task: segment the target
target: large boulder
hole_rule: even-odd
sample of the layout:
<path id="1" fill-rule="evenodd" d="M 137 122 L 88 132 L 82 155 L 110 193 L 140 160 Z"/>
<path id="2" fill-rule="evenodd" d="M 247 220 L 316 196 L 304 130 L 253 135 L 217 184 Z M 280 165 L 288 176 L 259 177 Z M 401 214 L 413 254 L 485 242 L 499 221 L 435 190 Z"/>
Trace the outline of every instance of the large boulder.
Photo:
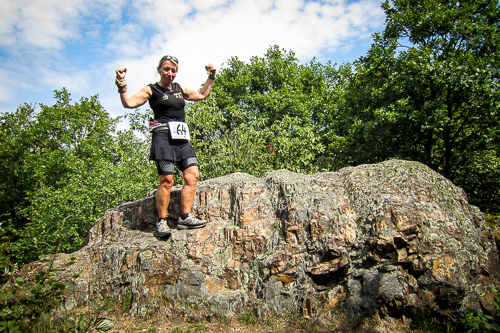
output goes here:
<path id="1" fill-rule="evenodd" d="M 193 213 L 209 221 L 204 229 L 173 232 L 169 238 L 157 238 L 153 231 L 157 215 L 154 193 L 144 199 L 109 210 L 91 229 L 88 244 L 78 252 L 58 257 L 60 263 L 76 256 L 76 264 L 70 269 L 83 272 L 75 282 L 77 290 L 66 305 L 84 305 L 96 293 L 112 297 L 124 304 L 130 315 L 141 316 L 160 311 L 168 315 L 188 315 L 200 318 L 218 315 L 230 316 L 243 311 L 277 314 L 289 312 L 311 317 L 340 307 L 351 313 L 379 311 L 393 315 L 406 315 L 421 308 L 436 316 L 456 316 L 472 311 L 494 311 L 494 289 L 500 272 L 497 249 L 491 233 L 479 209 L 469 204 L 465 193 L 445 178 L 420 163 L 400 160 L 391 160 L 383 163 L 344 168 L 336 172 L 307 175 L 281 170 L 271 172 L 262 178 L 240 173 L 200 182 L 197 189 Z M 180 187 L 174 187 L 169 210 L 171 228 L 175 226 L 175 220 L 180 212 Z"/>

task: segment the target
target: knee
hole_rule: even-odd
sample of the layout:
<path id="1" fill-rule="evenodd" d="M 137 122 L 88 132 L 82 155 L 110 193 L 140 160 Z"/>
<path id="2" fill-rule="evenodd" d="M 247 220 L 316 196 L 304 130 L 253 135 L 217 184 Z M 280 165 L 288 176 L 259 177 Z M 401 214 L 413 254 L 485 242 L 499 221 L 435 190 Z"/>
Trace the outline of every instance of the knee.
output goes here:
<path id="1" fill-rule="evenodd" d="M 173 176 L 160 176 L 160 183 L 159 187 L 167 190 L 171 190 L 173 186 L 174 182 Z"/>
<path id="2" fill-rule="evenodd" d="M 184 177 L 185 183 L 191 185 L 195 185 L 197 182 L 199 178 L 199 170 L 196 168 L 191 168 L 189 169 L 194 169 L 184 173 Z"/>

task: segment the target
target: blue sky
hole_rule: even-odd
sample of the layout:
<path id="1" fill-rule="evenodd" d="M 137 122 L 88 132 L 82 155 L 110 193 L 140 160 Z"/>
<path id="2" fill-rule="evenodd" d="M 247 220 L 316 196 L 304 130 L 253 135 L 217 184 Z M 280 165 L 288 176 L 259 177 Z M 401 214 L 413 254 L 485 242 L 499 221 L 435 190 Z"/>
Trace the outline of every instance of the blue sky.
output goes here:
<path id="1" fill-rule="evenodd" d="M 383 30 L 385 16 L 380 7 L 380 0 L 319 0 L 134 0 L 6 0 L 0 2 L 0 112 L 13 112 L 23 103 L 54 105 L 53 92 L 66 86 L 74 101 L 97 94 L 104 108 L 114 117 L 128 112 L 121 105 L 114 83 L 115 69 L 121 66 L 127 67 L 128 92 L 134 93 L 159 79 L 155 69 L 159 60 L 165 53 L 179 57 L 179 71 L 176 81 L 192 88 L 198 88 L 206 78 L 205 65 L 212 62 L 219 70 L 229 58 L 235 56 L 244 61 L 253 56 L 262 56 L 271 45 L 295 52 L 299 60 L 304 63 L 315 57 L 322 63 L 330 60 L 334 63 L 352 62 L 366 53 L 372 42 L 372 34 Z"/>

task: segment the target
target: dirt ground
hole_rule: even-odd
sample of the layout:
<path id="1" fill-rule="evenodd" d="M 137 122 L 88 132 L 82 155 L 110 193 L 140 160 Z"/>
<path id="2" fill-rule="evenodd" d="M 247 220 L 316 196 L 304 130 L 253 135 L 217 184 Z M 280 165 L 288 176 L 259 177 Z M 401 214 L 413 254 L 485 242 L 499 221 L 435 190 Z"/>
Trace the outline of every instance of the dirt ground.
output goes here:
<path id="1" fill-rule="evenodd" d="M 349 319 L 344 316 L 340 316 L 326 320 L 319 319 L 315 320 L 290 316 L 283 318 L 275 318 L 263 320 L 258 320 L 255 318 L 244 317 L 234 318 L 219 318 L 208 321 L 191 322 L 191 323 L 181 320 L 171 320 L 159 318 L 153 318 L 143 319 L 124 316 L 120 318 L 109 316 L 115 323 L 115 327 L 109 333 L 161 333 L 169 332 L 176 333 L 212 332 L 223 333 L 221 332 L 259 333 L 307 333 L 311 332 L 320 333 L 334 332 L 371 333 L 406 333 L 410 332 L 409 323 L 405 323 L 405 320 L 396 320 L 391 318 L 381 319 L 377 316 L 362 319 Z"/>

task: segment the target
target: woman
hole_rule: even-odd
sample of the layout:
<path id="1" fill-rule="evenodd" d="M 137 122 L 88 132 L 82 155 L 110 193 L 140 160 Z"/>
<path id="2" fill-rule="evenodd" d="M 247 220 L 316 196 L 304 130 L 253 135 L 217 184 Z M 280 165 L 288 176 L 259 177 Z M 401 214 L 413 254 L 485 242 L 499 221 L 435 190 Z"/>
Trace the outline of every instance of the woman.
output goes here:
<path id="1" fill-rule="evenodd" d="M 188 229 L 205 227 L 206 221 L 195 217 L 190 214 L 195 194 L 199 173 L 196 157 L 192 146 L 189 141 L 189 134 L 184 112 L 185 100 L 192 101 L 200 101 L 205 99 L 209 94 L 217 71 L 211 63 L 204 67 L 209 75 L 206 82 L 200 91 L 196 91 L 177 83 L 173 82 L 176 76 L 178 68 L 178 58 L 167 55 L 160 60 L 157 70 L 160 75 L 160 81 L 149 85 L 133 96 L 129 96 L 127 92 L 127 85 L 125 81 L 126 68 L 121 67 L 116 70 L 116 82 L 122 103 L 125 108 L 136 108 L 144 104 L 148 101 L 154 113 L 155 121 L 150 123 L 150 129 L 153 133 L 150 160 L 155 160 L 159 176 L 160 183 L 156 196 L 156 201 L 159 214 L 159 218 L 156 225 L 159 236 L 165 236 L 171 233 L 166 220 L 170 195 L 174 180 L 174 164 L 178 166 L 183 173 L 185 183 L 181 192 L 181 215 L 178 220 L 177 229 Z"/>

